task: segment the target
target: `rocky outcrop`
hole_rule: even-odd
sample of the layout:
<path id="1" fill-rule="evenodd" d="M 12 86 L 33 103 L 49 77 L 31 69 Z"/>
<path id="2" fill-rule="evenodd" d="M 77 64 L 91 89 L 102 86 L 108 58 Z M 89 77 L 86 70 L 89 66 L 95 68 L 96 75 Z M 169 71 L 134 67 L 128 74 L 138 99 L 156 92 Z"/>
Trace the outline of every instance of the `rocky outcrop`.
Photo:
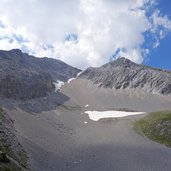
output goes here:
<path id="1" fill-rule="evenodd" d="M 14 123 L 8 115 L 0 108 L 0 170 L 26 170 L 28 166 L 27 159 L 28 161 L 28 157 L 26 152 L 25 151 L 17 138 L 15 129 L 14 128 Z"/>
<path id="2" fill-rule="evenodd" d="M 91 67 L 85 70 L 78 78 L 91 80 L 94 84 L 98 84 L 99 88 L 100 87 L 119 89 L 141 89 L 148 92 L 166 95 L 171 95 L 171 71 L 168 71 L 149 67 L 133 63 L 133 62 L 123 57 L 111 62 L 106 64 L 98 68 L 93 68 Z"/>
<path id="3" fill-rule="evenodd" d="M 52 91 L 54 88 L 53 82 L 57 81 L 58 80 L 64 81 L 64 82 L 71 78 L 76 76 L 80 71 L 80 70 L 72 67 L 58 60 L 47 58 L 37 58 L 33 56 L 31 56 L 25 53 L 22 53 L 22 51 L 17 49 L 13 49 L 15 50 L 5 51 L 0 51 L 0 96 L 3 96 L 8 98 L 21 99 L 21 100 L 30 99 L 37 97 L 41 97 L 46 96 L 48 92 Z"/>

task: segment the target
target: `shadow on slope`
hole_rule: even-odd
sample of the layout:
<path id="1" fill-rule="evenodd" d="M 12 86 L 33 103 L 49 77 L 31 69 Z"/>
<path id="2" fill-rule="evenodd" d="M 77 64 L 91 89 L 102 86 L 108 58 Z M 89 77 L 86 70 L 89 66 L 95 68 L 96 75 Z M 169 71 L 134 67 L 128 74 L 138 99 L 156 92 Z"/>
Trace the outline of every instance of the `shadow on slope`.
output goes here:
<path id="1" fill-rule="evenodd" d="M 58 170 L 63 171 L 68 171 L 66 170 L 75 171 L 85 171 L 89 170 L 96 171 L 102 171 L 106 170 L 111 171 L 115 170 L 126 171 L 124 170 L 130 171 L 145 170 L 143 171 L 158 170 L 170 170 L 171 164 L 169 160 L 162 160 L 171 157 L 171 151 L 164 147 L 157 144 L 151 143 L 151 148 L 145 145 L 140 147 L 139 145 L 133 146 L 130 144 L 126 145 L 122 144 L 112 144 L 90 145 L 85 145 L 78 148 L 73 144 L 73 148 L 69 151 L 63 151 L 62 154 L 57 150 L 53 152 L 38 145 L 23 137 L 22 138 L 25 144 L 29 149 L 32 153 L 33 157 L 33 170 L 40 171 Z M 67 141 L 62 145 L 66 145 Z"/>
<path id="2" fill-rule="evenodd" d="M 24 101 L 18 100 L 16 100 L 8 99 L 0 97 L 0 104 L 1 106 L 11 110 L 17 108 L 29 113 L 33 114 L 40 113 L 44 111 L 48 111 L 56 109 L 59 106 L 63 104 L 70 99 L 69 97 L 60 92 L 52 92 L 54 93 L 50 93 L 45 97 L 37 98 L 29 100 Z"/>

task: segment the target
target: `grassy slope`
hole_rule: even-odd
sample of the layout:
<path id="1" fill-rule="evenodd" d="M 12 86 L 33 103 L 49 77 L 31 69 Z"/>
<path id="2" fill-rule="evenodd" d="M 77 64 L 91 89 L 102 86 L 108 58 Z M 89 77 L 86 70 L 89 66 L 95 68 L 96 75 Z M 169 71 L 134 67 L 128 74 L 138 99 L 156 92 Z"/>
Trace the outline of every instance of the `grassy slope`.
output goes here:
<path id="1" fill-rule="evenodd" d="M 161 111 L 159 112 L 155 112 L 151 113 L 143 118 L 135 122 L 135 126 L 136 130 L 137 130 L 141 133 L 145 135 L 152 140 L 166 145 L 167 146 L 171 147 L 171 111 Z"/>

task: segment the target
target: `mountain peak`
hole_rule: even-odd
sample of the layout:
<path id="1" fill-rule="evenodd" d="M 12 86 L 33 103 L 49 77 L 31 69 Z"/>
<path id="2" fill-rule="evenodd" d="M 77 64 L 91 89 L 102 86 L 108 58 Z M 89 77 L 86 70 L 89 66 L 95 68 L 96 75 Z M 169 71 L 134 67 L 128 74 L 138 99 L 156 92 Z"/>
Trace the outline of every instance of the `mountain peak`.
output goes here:
<path id="1" fill-rule="evenodd" d="M 123 66 L 121 65 L 128 66 L 136 64 L 127 58 L 123 57 L 120 57 L 118 58 L 110 63 L 110 64 L 115 65 L 120 65 Z"/>
<path id="2" fill-rule="evenodd" d="M 126 61 L 126 60 L 130 61 L 128 58 L 124 57 L 120 57 L 115 60 Z"/>
<path id="3" fill-rule="evenodd" d="M 21 54 L 23 52 L 19 49 L 13 49 L 9 50 L 0 50 L 0 52 L 9 53 L 14 53 Z"/>
<path id="4" fill-rule="evenodd" d="M 25 100 L 25 99 L 29 99 L 46 96 L 48 92 L 52 91 L 54 88 L 53 82 L 55 82 L 59 80 L 65 82 L 69 79 L 77 76 L 77 74 L 81 71 L 78 69 L 74 68 L 70 66 L 65 63 L 58 60 L 46 58 L 38 58 L 34 57 L 22 52 L 21 50 L 17 49 L 13 49 L 9 51 L 1 50 L 0 51 L 0 67 L 1 71 L 0 78 L 0 96 L 10 98 Z"/>
<path id="5" fill-rule="evenodd" d="M 22 53 L 23 52 L 19 49 L 13 49 L 9 51 L 14 52 Z"/>
<path id="6" fill-rule="evenodd" d="M 137 64 L 128 59 L 124 57 L 122 57 L 117 59 L 98 68 L 89 68 L 83 72 L 82 73 L 79 77 L 80 78 L 91 80 L 94 84 L 98 84 L 98 86 L 102 87 L 118 89 L 141 89 L 148 92 L 153 92 L 164 95 L 171 94 L 171 72 L 153 68 L 150 67 Z"/>

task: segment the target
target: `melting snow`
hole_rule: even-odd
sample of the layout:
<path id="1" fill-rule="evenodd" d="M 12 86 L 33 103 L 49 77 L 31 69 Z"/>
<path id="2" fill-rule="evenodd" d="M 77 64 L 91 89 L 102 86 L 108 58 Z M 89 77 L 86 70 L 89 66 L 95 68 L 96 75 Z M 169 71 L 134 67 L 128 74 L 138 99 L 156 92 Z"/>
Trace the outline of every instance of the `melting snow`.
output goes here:
<path id="1" fill-rule="evenodd" d="M 71 81 L 72 81 L 78 77 L 82 72 L 79 72 L 75 78 L 70 78 L 67 82 L 67 83 L 71 83 Z"/>
<path id="2" fill-rule="evenodd" d="M 60 91 L 60 89 L 64 84 L 64 82 L 59 80 L 57 82 L 53 82 L 53 83 L 55 86 L 55 91 L 56 93 L 59 89 Z"/>
<path id="3" fill-rule="evenodd" d="M 76 78 L 70 78 L 67 82 L 69 83 L 75 79 Z"/>
<path id="4" fill-rule="evenodd" d="M 82 160 L 80 159 L 79 161 L 75 161 L 72 163 L 76 164 L 79 164 Z"/>
<path id="5" fill-rule="evenodd" d="M 135 115 L 144 114 L 144 112 L 133 112 L 117 111 L 85 111 L 86 114 L 88 114 L 90 119 L 94 121 L 98 121 L 99 119 L 106 118 L 110 118 L 123 117 L 131 115 Z"/>
<path id="6" fill-rule="evenodd" d="M 90 104 L 86 104 L 85 107 L 87 108 L 89 105 Z"/>
<path id="7" fill-rule="evenodd" d="M 83 71 L 82 71 L 78 73 L 76 77 L 76 78 L 80 76 L 78 75 L 81 75 Z"/>

